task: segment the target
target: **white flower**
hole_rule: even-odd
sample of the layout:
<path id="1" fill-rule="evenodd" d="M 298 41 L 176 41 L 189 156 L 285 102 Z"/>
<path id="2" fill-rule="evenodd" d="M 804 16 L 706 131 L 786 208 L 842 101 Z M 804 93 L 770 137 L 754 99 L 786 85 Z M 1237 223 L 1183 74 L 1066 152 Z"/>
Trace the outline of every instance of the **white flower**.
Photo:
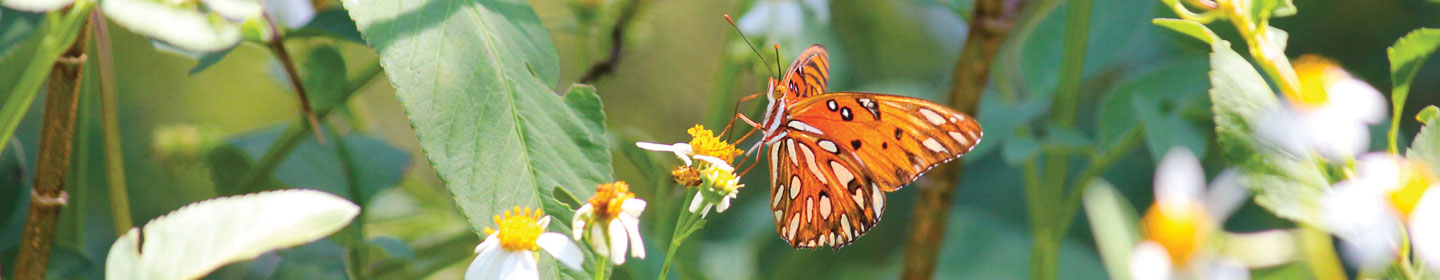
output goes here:
<path id="1" fill-rule="evenodd" d="M 1437 209 L 1440 195 L 1432 195 L 1436 179 L 1424 165 L 1417 161 L 1386 153 L 1372 153 L 1359 156 L 1353 177 L 1337 183 L 1327 193 L 1324 198 L 1325 220 L 1330 231 L 1344 240 L 1344 248 L 1348 261 L 1360 267 L 1364 271 L 1379 271 L 1398 258 L 1398 250 L 1403 240 L 1402 230 L 1409 226 L 1409 236 L 1417 255 L 1428 260 L 1426 264 L 1439 261 L 1436 257 L 1437 229 Z"/>
<path id="2" fill-rule="evenodd" d="M 1383 121 L 1386 107 L 1384 97 L 1373 87 L 1350 75 L 1341 68 L 1328 60 L 1314 56 L 1302 56 L 1294 62 L 1297 75 L 1301 81 L 1301 91 L 1298 96 L 1286 95 L 1287 104 L 1283 110 L 1267 113 L 1257 125 L 1259 135 L 1278 144 L 1283 148 L 1293 153 L 1302 154 L 1313 151 L 1330 160 L 1343 160 L 1367 150 L 1369 143 L 1369 126 Z"/>
<path id="3" fill-rule="evenodd" d="M 703 219 L 713 207 L 717 213 L 726 211 L 730 206 L 730 200 L 736 197 L 739 188 L 745 187 L 743 184 L 738 184 L 738 179 L 730 165 L 718 159 L 702 156 L 696 158 L 708 161 L 712 164 L 701 173 L 703 182 L 689 206 L 688 210 L 693 213 L 700 213 Z"/>
<path id="4" fill-rule="evenodd" d="M 477 256 L 467 269 L 465 276 L 466 280 L 489 279 L 539 279 L 539 274 L 535 252 L 542 248 L 564 265 L 576 270 L 581 270 L 584 257 L 580 247 L 563 234 L 543 231 L 548 225 L 551 217 L 543 215 L 542 211 L 536 210 L 532 213 L 530 208 L 515 207 L 514 212 L 505 211 L 504 216 L 496 215 L 494 219 L 499 227 L 499 231 L 486 228 L 487 238 L 474 249 Z"/>
<path id="5" fill-rule="evenodd" d="M 1146 213 L 1142 223 L 1144 240 L 1132 252 L 1128 265 L 1131 276 L 1136 279 L 1172 279 L 1185 275 L 1201 279 L 1248 279 L 1248 270 L 1235 261 L 1217 256 L 1212 252 L 1206 252 L 1202 246 L 1209 235 L 1219 232 L 1223 221 L 1246 199 L 1246 191 L 1238 182 L 1238 176 L 1235 171 L 1227 170 L 1218 177 L 1206 193 L 1204 174 L 1197 158 L 1189 151 L 1183 148 L 1175 148 L 1170 150 L 1157 168 L 1155 179 L 1155 203 Z"/>
<path id="6" fill-rule="evenodd" d="M 646 251 L 638 229 L 639 218 L 646 205 L 646 201 L 634 198 L 634 194 L 628 191 L 628 186 L 624 181 L 598 185 L 596 194 L 576 212 L 572 222 L 572 237 L 576 240 L 588 239 L 593 250 L 602 257 L 609 257 L 616 266 L 625 263 L 625 254 L 628 248 L 633 258 L 644 259 Z"/>

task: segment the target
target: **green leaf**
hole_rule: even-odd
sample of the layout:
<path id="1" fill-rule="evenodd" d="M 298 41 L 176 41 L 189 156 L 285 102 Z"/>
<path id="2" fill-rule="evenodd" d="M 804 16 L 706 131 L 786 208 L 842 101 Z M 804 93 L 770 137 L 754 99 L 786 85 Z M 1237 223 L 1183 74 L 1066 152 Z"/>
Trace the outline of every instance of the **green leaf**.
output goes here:
<path id="1" fill-rule="evenodd" d="M 312 49 L 302 66 L 303 75 L 302 79 L 308 97 L 313 103 L 316 111 L 328 111 L 337 106 L 342 106 L 353 92 L 347 90 L 347 77 L 345 61 L 338 50 L 330 46 L 323 46 Z"/>
<path id="2" fill-rule="evenodd" d="M 306 243 L 322 238 L 342 228 L 359 213 L 359 207 L 341 198 L 318 191 L 304 190 L 285 190 L 211 199 L 186 206 L 149 222 L 141 229 L 132 229 L 120 237 L 111 247 L 106 264 L 106 279 L 192 279 L 200 277 L 226 264 L 253 258 L 265 252 Z"/>
<path id="3" fill-rule="evenodd" d="M 227 48 L 216 51 L 195 51 L 172 45 L 156 39 L 150 40 L 152 46 L 159 50 L 184 56 L 197 61 L 197 64 L 190 69 L 188 74 L 193 75 L 201 72 L 218 62 L 240 45 L 234 44 Z"/>
<path id="4" fill-rule="evenodd" d="M 1202 24 L 1198 22 L 1182 19 L 1157 18 L 1152 20 L 1152 24 L 1171 29 L 1178 32 L 1198 39 L 1208 44 L 1214 44 L 1218 41 L 1223 42 L 1218 36 Z"/>
<path id="5" fill-rule="evenodd" d="M 1276 17 L 1284 17 L 1293 15 L 1298 11 L 1291 0 L 1253 0 L 1251 7 L 1251 13 L 1254 19 L 1263 21 Z"/>
<path id="6" fill-rule="evenodd" d="M 345 264 L 345 259 L 346 248 L 329 239 L 322 239 L 315 242 L 309 243 L 293 248 L 277 251 L 281 259 L 278 266 L 271 276 L 271 279 L 347 279 Z"/>
<path id="7" fill-rule="evenodd" d="M 1128 129 L 1140 121 L 1141 116 L 1135 114 L 1136 102 L 1152 102 L 1167 101 L 1177 104 L 1185 100 L 1202 96 L 1210 87 L 1207 74 L 1209 67 L 1208 58 L 1198 57 L 1181 59 L 1131 77 L 1121 82 L 1109 92 L 1104 94 L 1096 111 L 1098 123 L 1097 141 L 1102 145 L 1109 146 Z M 1138 96 L 1151 96 L 1143 99 L 1134 99 Z M 1158 103 L 1151 106 L 1160 106 Z"/>
<path id="8" fill-rule="evenodd" d="M 59 9 L 70 5 L 76 1 L 74 0 L 0 0 L 0 6 L 12 9 L 31 12 L 46 12 Z"/>
<path id="9" fill-rule="evenodd" d="M 1042 146 L 1042 142 L 1027 134 L 1015 134 L 1001 149 L 1001 154 L 1004 161 L 1013 166 L 1017 166 L 1037 156 L 1041 150 Z"/>
<path id="10" fill-rule="evenodd" d="M 1176 111 L 1168 112 L 1161 112 L 1157 106 L 1161 103 L 1153 100 L 1157 97 L 1137 96 L 1132 99 L 1133 109 L 1144 127 L 1145 138 L 1148 150 L 1154 162 L 1161 162 L 1163 157 L 1172 147 L 1179 146 L 1186 148 L 1198 155 L 1204 155 L 1206 151 L 1208 135 L 1198 126 L 1182 118 Z"/>
<path id="11" fill-rule="evenodd" d="M 473 230 L 478 233 L 486 226 L 494 227 L 491 217 L 515 206 L 540 207 L 554 186 L 561 186 L 579 197 L 589 197 L 597 184 L 613 181 L 601 104 L 592 87 L 572 86 L 563 98 L 550 87 L 557 83 L 560 70 L 557 52 L 539 18 L 525 0 L 411 0 L 377 1 L 347 0 L 342 2 L 368 43 L 375 48 L 420 143 L 437 175 L 444 181 Z M 558 267 L 548 256 L 541 261 L 542 278 L 560 278 Z M 551 223 L 551 230 L 565 228 L 564 222 Z"/>
<path id="12" fill-rule="evenodd" d="M 81 23 L 89 19 L 88 14 L 95 3 L 86 1 L 81 1 L 65 12 L 55 12 L 45 14 L 47 24 L 42 25 L 41 29 L 5 57 L 0 58 L 0 73 L 7 73 L 0 76 L 0 89 L 8 89 L 4 102 L 0 104 L 0 143 L 8 143 L 18 125 L 40 91 L 40 87 L 47 78 L 55 62 L 79 36 Z"/>
<path id="13" fill-rule="evenodd" d="M 160 2 L 145 0 L 107 0 L 101 8 L 109 20 L 132 31 L 183 49 L 200 52 L 213 52 L 227 49 L 240 42 L 241 34 L 240 24 L 227 21 L 217 15 L 207 14 L 199 10 L 166 5 Z"/>
<path id="14" fill-rule="evenodd" d="M 1223 158 L 1229 163 L 1241 167 L 1245 172 L 1243 179 L 1250 188 L 1256 192 L 1255 202 L 1280 217 L 1315 226 L 1322 226 L 1320 201 L 1324 190 L 1329 187 L 1329 181 L 1316 157 L 1309 155 L 1294 155 L 1283 152 L 1272 144 L 1257 137 L 1251 124 L 1255 123 L 1266 113 L 1282 110 L 1280 102 L 1265 81 L 1249 62 L 1231 49 L 1228 42 L 1222 40 L 1212 45 L 1210 80 L 1213 87 L 1210 93 L 1215 120 L 1217 141 Z"/>
<path id="15" fill-rule="evenodd" d="M 368 204 L 367 199 L 398 183 L 408 167 L 411 156 L 381 140 L 356 133 L 343 135 L 351 159 L 355 160 L 353 168 L 360 184 L 361 198 L 351 197 L 342 164 L 332 144 L 321 145 L 312 137 L 305 137 L 279 164 L 272 175 L 275 180 L 291 187 L 314 189 L 349 198 L 362 205 Z M 237 180 L 247 171 L 249 164 L 263 157 L 286 129 L 286 125 L 281 125 L 232 137 L 226 141 L 245 153 L 245 167 L 239 167 L 241 161 L 235 160 L 233 153 L 212 153 L 210 162 L 214 164 L 231 161 L 229 170 L 213 165 L 217 184 L 221 186 L 233 185 L 234 181 L 222 181 L 223 177 Z M 228 149 L 222 146 L 215 151 Z M 332 134 L 326 137 L 339 137 Z M 222 156 L 230 159 L 220 160 Z"/>
<path id="16" fill-rule="evenodd" d="M 1089 219 L 1098 251 L 1107 270 L 1112 278 L 1121 280 L 1128 279 L 1129 273 L 1128 265 L 1130 257 L 1130 252 L 1140 243 L 1139 220 L 1136 211 L 1123 195 L 1116 190 L 1111 184 L 1101 179 L 1091 181 L 1089 188 L 1085 191 L 1083 200 L 1086 215 Z"/>
<path id="17" fill-rule="evenodd" d="M 1422 28 L 1411 32 L 1399 40 L 1391 47 L 1386 50 L 1390 61 L 1392 85 L 1392 120 L 1388 136 L 1390 151 L 1397 151 L 1396 143 L 1399 131 L 1399 120 L 1412 83 L 1425 61 L 1440 45 L 1440 29 Z"/>
<path id="18" fill-rule="evenodd" d="M 1440 116 L 1433 114 L 1435 106 L 1430 106 L 1424 111 L 1432 111 L 1429 117 L 1425 119 L 1424 125 L 1416 135 L 1406 152 L 1406 157 L 1412 159 L 1422 162 L 1431 170 L 1432 174 L 1440 174 L 1440 130 Z"/>
<path id="19" fill-rule="evenodd" d="M 44 14 L 26 12 L 0 7 L 0 57 L 4 57 L 8 55 L 11 48 L 23 42 L 38 30 Z"/>
<path id="20" fill-rule="evenodd" d="M 1418 112 L 1416 116 L 1416 120 L 1423 122 L 1435 116 L 1440 113 L 1440 107 L 1433 105 L 1431 105 L 1424 108 L 1419 112 Z"/>
<path id="21" fill-rule="evenodd" d="M 344 9 L 334 8 L 318 12 L 304 27 L 286 34 L 288 38 L 307 36 L 331 36 L 359 43 L 365 43 L 360 32 L 358 30 L 355 23 Z"/>

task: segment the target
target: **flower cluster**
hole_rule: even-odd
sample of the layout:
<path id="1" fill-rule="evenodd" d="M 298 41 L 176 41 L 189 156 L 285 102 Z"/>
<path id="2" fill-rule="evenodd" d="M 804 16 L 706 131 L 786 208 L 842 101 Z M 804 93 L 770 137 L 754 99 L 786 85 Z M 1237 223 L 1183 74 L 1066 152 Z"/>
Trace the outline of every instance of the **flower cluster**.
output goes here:
<path id="1" fill-rule="evenodd" d="M 1283 110 L 1269 113 L 1258 123 L 1260 135 L 1276 143 L 1281 147 L 1294 154 L 1304 154 L 1313 151 L 1330 160 L 1342 160 L 1350 158 L 1366 150 L 1369 143 L 1369 126 L 1380 122 L 1384 116 L 1385 105 L 1382 95 L 1371 86 L 1351 75 L 1331 60 L 1307 54 L 1292 62 L 1300 83 L 1300 92 L 1285 95 L 1286 105 Z"/>
<path id="2" fill-rule="evenodd" d="M 1416 255 L 1422 259 L 1434 269 L 1440 269 L 1440 231 L 1440 190 L 1433 187 L 1440 182 L 1429 167 L 1419 161 L 1385 153 L 1373 153 L 1360 156 L 1357 161 L 1353 176 L 1336 184 L 1325 196 L 1326 221 L 1331 231 L 1343 240 L 1350 261 L 1367 270 L 1378 270 L 1402 257 L 1399 253 L 1407 235 Z"/>
<path id="3" fill-rule="evenodd" d="M 1155 189 L 1155 202 L 1145 214 L 1141 222 L 1143 241 L 1132 251 L 1129 266 L 1131 276 L 1136 279 L 1175 279 L 1180 278 L 1209 279 L 1239 279 L 1248 278 L 1248 271 L 1243 265 L 1209 250 L 1204 246 L 1211 236 L 1222 233 L 1220 224 L 1246 199 L 1246 190 L 1237 183 L 1233 171 L 1226 171 L 1214 181 L 1207 192 L 1205 185 L 1205 176 L 1198 160 L 1191 152 L 1183 148 L 1176 148 L 1169 151 L 1157 168 L 1154 185 Z"/>
<path id="4" fill-rule="evenodd" d="M 645 250 L 638 225 L 640 216 L 646 205 L 646 201 L 637 198 L 630 192 L 627 184 L 622 181 L 613 183 L 599 185 L 595 195 L 576 212 L 572 223 L 573 237 L 576 241 L 587 240 L 597 255 L 610 258 L 615 265 L 622 265 L 626 260 L 624 256 L 628 248 L 634 258 L 645 259 Z"/>
<path id="5" fill-rule="evenodd" d="M 466 271 L 466 280 L 487 279 L 539 279 L 536 251 L 543 249 L 563 264 L 573 269 L 580 270 L 584 257 L 579 247 L 564 234 L 544 231 L 552 218 L 538 209 L 533 211 L 527 207 L 523 208 L 516 206 L 513 211 L 507 210 L 502 215 L 497 215 L 493 218 L 499 229 L 485 228 L 486 239 L 475 248 L 476 257 Z"/>
<path id="6" fill-rule="evenodd" d="M 721 213 L 729 208 L 730 202 L 744 185 L 739 183 L 734 167 L 729 163 L 743 152 L 734 145 L 716 137 L 713 132 L 699 124 L 686 131 L 693 139 L 686 143 L 663 144 L 644 142 L 636 142 L 637 147 L 653 151 L 672 152 L 686 164 L 678 167 L 672 173 L 678 183 L 687 186 L 701 186 L 687 209 L 693 213 L 699 213 L 704 217 L 712 208 Z"/>

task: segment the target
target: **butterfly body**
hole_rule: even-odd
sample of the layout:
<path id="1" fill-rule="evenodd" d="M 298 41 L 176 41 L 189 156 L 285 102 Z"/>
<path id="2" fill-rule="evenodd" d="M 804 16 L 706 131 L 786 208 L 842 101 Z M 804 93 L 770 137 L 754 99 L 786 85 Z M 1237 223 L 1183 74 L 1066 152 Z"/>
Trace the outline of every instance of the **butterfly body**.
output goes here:
<path id="1" fill-rule="evenodd" d="M 779 235 L 795 248 L 844 247 L 875 227 L 885 210 L 885 193 L 897 190 L 935 166 L 962 156 L 981 140 L 984 132 L 972 117 L 923 99 L 887 94 L 850 92 L 825 93 L 828 76 L 828 57 L 823 45 L 812 45 L 794 62 L 782 80 L 771 79 L 765 118 L 761 125 L 765 136 L 757 145 L 767 145 L 771 177 L 770 202 Z"/>

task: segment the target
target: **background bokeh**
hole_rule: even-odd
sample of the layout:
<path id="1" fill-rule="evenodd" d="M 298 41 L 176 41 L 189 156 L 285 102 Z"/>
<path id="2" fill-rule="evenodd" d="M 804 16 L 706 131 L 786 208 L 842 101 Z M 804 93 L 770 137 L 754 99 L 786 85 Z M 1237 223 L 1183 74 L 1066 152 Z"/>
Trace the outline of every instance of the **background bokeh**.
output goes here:
<path id="1" fill-rule="evenodd" d="M 632 141 L 679 142 L 688 139 L 683 130 L 698 123 L 722 128 L 737 97 L 762 91 L 776 60 L 767 47 L 779 42 L 784 64 L 809 44 L 825 44 L 832 58 L 831 90 L 894 93 L 944 101 L 968 26 L 970 1 L 801 1 L 799 13 L 758 20 L 760 27 L 745 31 L 766 55 L 755 57 L 721 16 L 728 13 L 744 22 L 749 9 L 766 7 L 771 0 L 709 1 L 645 0 L 623 33 L 621 57 L 615 71 L 594 83 L 605 105 L 617 179 L 628 181 L 642 198 L 652 201 L 644 221 L 649 258 L 616 268 L 616 278 L 647 278 L 659 271 L 673 215 L 685 198 L 661 167 L 679 162 L 667 155 L 635 152 Z M 166 128 L 183 127 L 180 138 L 244 144 L 295 121 L 298 106 L 280 65 L 263 45 L 246 43 L 204 72 L 190 74 L 196 60 L 154 47 L 150 40 L 111 24 L 126 171 L 135 221 L 149 220 L 188 203 L 216 196 L 211 164 L 190 144 L 170 145 L 176 136 Z M 948 279 L 1027 279 L 1030 243 L 1020 170 L 1010 159 L 1026 149 L 1005 147 L 1026 122 L 1042 122 L 1058 79 L 1065 4 L 1031 2 L 1033 29 L 1016 28 L 998 59 L 978 117 L 986 129 L 986 140 L 969 156 L 950 217 L 936 276 Z M 1211 176 L 1221 169 L 1209 118 L 1207 46 L 1150 24 L 1151 18 L 1175 16 L 1155 0 L 1095 1 L 1086 56 L 1079 125 L 1094 139 L 1115 136 L 1101 128 L 1106 121 L 1125 122 L 1104 116 L 1113 96 L 1152 96 L 1162 99 L 1160 112 L 1185 120 L 1147 136 L 1146 148 L 1135 150 L 1104 175 L 1138 208 L 1150 205 L 1152 169 L 1165 149 L 1176 144 L 1198 150 Z M 425 158 L 386 78 L 362 76 L 377 61 L 373 50 L 360 43 L 319 36 L 287 42 L 299 54 L 316 45 L 338 46 L 353 80 L 367 81 L 347 106 L 326 120 L 343 132 L 377 141 L 359 148 L 360 161 L 389 162 L 397 187 L 381 191 L 369 207 L 367 234 L 394 256 L 408 256 L 420 267 L 448 267 L 430 278 L 459 278 L 477 240 Z M 777 237 L 766 201 L 767 173 L 756 171 L 743 178 L 746 185 L 731 211 L 712 215 L 706 228 L 681 251 L 675 270 L 686 277 L 719 279 L 892 278 L 899 274 L 915 191 L 910 187 L 890 194 L 891 210 L 876 229 L 843 250 L 793 250 Z M 1414 28 L 1440 26 L 1440 4 L 1419 0 L 1332 1 L 1298 0 L 1298 15 L 1274 20 L 1273 25 L 1290 32 L 1287 55 L 1317 54 L 1329 57 L 1385 93 L 1390 85 L 1385 48 Z M 59 240 L 74 246 L 60 246 L 58 254 L 74 254 L 78 278 L 97 278 L 114 235 L 103 176 L 99 128 L 96 95 L 84 95 L 69 194 L 74 207 L 63 211 Z M 609 31 L 619 9 L 635 0 L 531 0 L 558 47 L 562 66 L 561 86 L 570 84 L 610 53 Z M 0 228 L 0 270 L 10 270 L 24 218 L 26 196 L 38 141 L 41 101 L 35 102 L 0 161 L 0 207 Z M 256 270 L 276 278 L 337 276 L 334 242 L 322 241 L 221 269 L 212 278 L 253 277 Z M 1061 250 L 1062 279 L 1107 278 L 1082 213 Z M 1433 59 L 1421 70 L 1403 116 L 1411 116 L 1424 105 L 1440 103 L 1440 70 Z M 1227 230 L 1241 232 L 1294 227 L 1250 202 L 1225 224 Z M 297 154 L 280 168 L 323 184 L 341 179 L 322 176 L 328 165 Z M 6 9 L 0 19 L 0 44 L 12 43 L 16 35 L 3 32 L 38 17 Z M 1309 272 L 1289 265 L 1258 271 L 1255 277 L 1304 278 Z M 761 117 L 763 100 L 739 107 L 752 118 Z M 1419 128 L 1415 121 L 1402 121 L 1402 143 Z M 1234 38 L 1233 28 L 1213 24 L 1222 37 Z M 338 3 L 321 3 L 321 15 L 339 8 Z M 1384 127 L 1375 126 L 1372 136 L 1382 140 Z"/>

